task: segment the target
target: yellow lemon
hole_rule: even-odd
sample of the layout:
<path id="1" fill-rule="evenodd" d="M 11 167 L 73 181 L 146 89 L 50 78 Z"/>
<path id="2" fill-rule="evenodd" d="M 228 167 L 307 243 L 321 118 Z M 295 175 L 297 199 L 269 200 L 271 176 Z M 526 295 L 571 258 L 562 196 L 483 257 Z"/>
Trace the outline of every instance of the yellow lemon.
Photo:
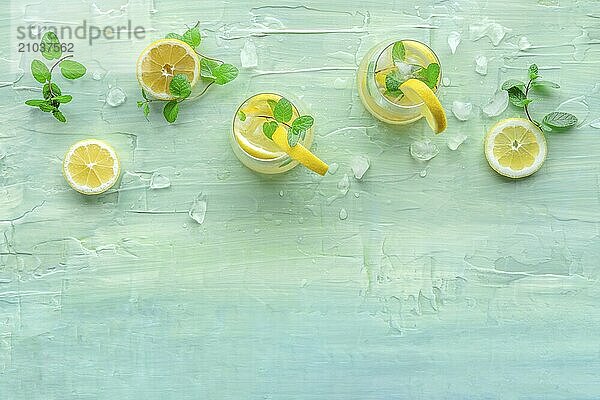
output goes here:
<path id="1" fill-rule="evenodd" d="M 76 143 L 71 147 L 65 156 L 63 163 L 63 173 L 65 178 L 71 187 L 80 193 L 88 195 L 100 194 L 111 188 L 116 182 L 120 173 L 120 165 L 116 153 L 112 147 L 101 141 L 93 139 L 88 139 Z"/>
<path id="2" fill-rule="evenodd" d="M 447 126 L 447 120 L 445 112 L 439 100 L 433 91 L 423 82 L 417 79 L 409 79 L 400 86 L 400 89 L 408 99 L 417 104 L 424 103 L 421 107 L 421 112 L 425 117 L 429 125 L 436 134 L 443 132 Z"/>

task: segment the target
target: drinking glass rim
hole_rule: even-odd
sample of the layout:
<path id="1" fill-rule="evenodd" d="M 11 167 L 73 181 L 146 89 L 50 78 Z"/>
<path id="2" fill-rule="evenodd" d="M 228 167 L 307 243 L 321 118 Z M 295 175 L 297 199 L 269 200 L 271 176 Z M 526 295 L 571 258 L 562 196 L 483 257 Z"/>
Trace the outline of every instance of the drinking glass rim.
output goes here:
<path id="1" fill-rule="evenodd" d="M 232 128 L 231 132 L 233 139 L 240 150 L 247 156 L 256 161 L 264 163 L 282 162 L 286 162 L 292 158 L 285 152 L 280 156 L 276 158 L 268 159 L 259 158 L 250 154 L 243 149 L 238 142 L 235 133 L 235 124 L 236 118 L 243 105 L 251 99 L 262 94 L 278 96 L 278 97 L 287 99 L 287 97 L 279 93 L 273 92 L 260 92 L 252 95 L 248 97 L 243 101 L 239 105 L 234 114 L 232 122 Z M 291 105 L 298 115 L 300 115 L 298 108 L 294 102 L 290 101 Z"/>
<path id="2" fill-rule="evenodd" d="M 437 63 L 440 67 L 440 75 L 438 79 L 439 83 L 433 92 L 437 95 L 439 91 L 439 87 L 442 81 L 442 66 L 438 56 L 432 48 L 428 45 L 418 40 L 410 39 L 400 39 L 391 41 L 387 40 L 383 42 L 376 46 L 378 46 L 384 43 L 387 43 L 383 48 L 377 55 L 375 59 L 375 66 L 374 70 L 372 74 L 370 74 L 367 67 L 367 79 L 371 79 L 372 83 L 377 87 L 377 83 L 375 80 L 376 67 L 380 58 L 387 49 L 395 43 L 399 41 L 404 42 L 414 42 L 422 45 L 430 51 L 433 55 Z M 383 98 L 386 103 L 395 108 L 400 109 L 412 109 L 420 107 L 423 105 L 423 102 L 414 105 L 408 106 L 401 105 L 393 102 L 386 97 L 381 92 L 377 91 L 378 95 Z"/>

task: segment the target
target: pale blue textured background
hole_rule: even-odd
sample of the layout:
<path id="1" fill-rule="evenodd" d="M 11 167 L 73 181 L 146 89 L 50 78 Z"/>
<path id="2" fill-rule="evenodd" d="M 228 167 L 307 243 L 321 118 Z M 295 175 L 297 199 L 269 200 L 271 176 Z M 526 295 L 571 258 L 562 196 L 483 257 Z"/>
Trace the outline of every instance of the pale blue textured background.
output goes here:
<path id="1" fill-rule="evenodd" d="M 593 0 L 419 1 L 282 1 L 262 2 L 244 1 L 90 0 L 14 1 L 0 11 L 1 52 L 0 129 L 0 399 L 592 399 L 600 398 L 600 213 L 600 131 L 589 124 L 600 117 L 598 68 L 600 64 L 600 2 Z M 440 99 L 449 111 L 455 99 L 475 105 L 470 120 L 461 123 L 449 113 L 449 131 L 435 138 L 422 121 L 407 128 L 391 128 L 376 121 L 363 110 L 354 87 L 355 69 L 362 55 L 376 42 L 391 37 L 420 39 L 432 45 L 441 59 L 446 79 Z M 240 65 L 240 51 L 249 40 L 257 47 L 258 67 L 243 69 L 238 80 L 183 108 L 177 124 L 168 127 L 155 109 L 148 124 L 134 105 L 139 95 L 133 67 L 140 50 L 153 39 L 200 19 L 204 37 L 202 51 Z M 480 111 L 504 79 L 524 77 L 527 65 L 536 61 L 544 76 L 564 86 L 543 102 L 548 110 L 563 102 L 582 119 L 581 127 L 569 133 L 548 136 L 548 160 L 536 175 L 523 181 L 506 181 L 488 168 L 482 152 L 483 133 L 500 118 L 520 115 L 514 108 L 492 119 Z M 249 94 L 273 90 L 301 97 L 316 118 L 316 153 L 338 169 L 322 179 L 300 168 L 279 177 L 258 176 L 240 165 L 226 141 L 235 108 Z M 149 29 L 147 40 L 75 42 L 75 57 L 89 67 L 89 74 L 79 82 L 63 84 L 76 98 L 63 108 L 70 121 L 64 126 L 21 104 L 40 86 L 26 72 L 32 55 L 17 53 L 16 26 L 31 23 L 119 25 L 128 19 Z M 62 157 L 70 144 L 91 136 L 109 141 L 121 155 L 124 174 L 117 191 L 86 199 L 68 188 L 60 173 Z M 507 28 L 506 37 L 495 47 L 487 37 L 474 41 L 468 28 L 487 17 Z M 441 152 L 427 164 L 409 156 L 411 142 L 430 137 Z M 372 165 L 361 182 L 353 178 L 350 163 L 355 155 L 368 156 Z M 207 202 L 206 221 L 198 225 L 187 213 L 200 192 Z M 118 88 L 127 93 L 126 103 L 114 108 L 104 102 L 108 91 Z M 149 188 L 152 174 L 167 176 L 172 186 L 163 190 Z M 490 59 L 487 76 L 475 73 L 474 58 L 483 55 Z M 455 55 L 451 54 L 446 40 L 452 30 L 463 34 Z M 469 137 L 457 151 L 450 151 L 446 141 L 461 133 Z M 351 187 L 346 195 L 338 189 L 347 174 Z M 533 47 L 519 51 L 523 35 Z"/>

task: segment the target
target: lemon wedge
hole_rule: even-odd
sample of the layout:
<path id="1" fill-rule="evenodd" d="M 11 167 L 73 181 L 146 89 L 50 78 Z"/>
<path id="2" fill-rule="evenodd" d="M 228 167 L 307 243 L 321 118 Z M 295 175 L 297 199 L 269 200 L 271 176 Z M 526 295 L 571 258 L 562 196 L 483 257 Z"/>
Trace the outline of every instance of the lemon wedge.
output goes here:
<path id="1" fill-rule="evenodd" d="M 541 130 L 529 120 L 520 118 L 513 118 L 500 121 L 486 135 L 484 142 L 485 155 L 490 166 L 501 175 L 512 178 L 522 178 L 533 174 L 543 165 L 547 155 L 547 147 L 546 140 Z"/>
<path id="2" fill-rule="evenodd" d="M 417 79 L 409 79 L 400 86 L 400 89 L 409 100 L 417 104 L 424 103 L 421 107 L 421 112 L 425 117 L 429 125 L 436 134 L 443 132 L 447 126 L 447 120 L 445 112 L 439 100 L 433 91 L 423 82 Z"/>
<path id="3" fill-rule="evenodd" d="M 272 141 L 293 159 L 297 161 L 314 172 L 318 173 L 320 175 L 324 175 L 327 173 L 329 166 L 317 157 L 305 147 L 300 144 L 290 147 L 287 138 L 287 130 L 280 126 L 279 126 L 272 136 Z"/>
<path id="4" fill-rule="evenodd" d="M 116 182 L 120 173 L 120 165 L 116 153 L 112 147 L 101 141 L 93 139 L 89 139 L 75 143 L 69 150 L 65 156 L 63 163 L 63 173 L 65 178 L 71 187 L 80 193 L 88 195 L 100 194 L 111 188 Z"/>
<path id="5" fill-rule="evenodd" d="M 172 79 L 175 75 L 182 74 L 186 75 L 192 87 L 196 84 L 200 76 L 200 60 L 193 48 L 183 41 L 176 39 L 161 39 L 153 42 L 144 49 L 138 58 L 136 71 L 138 80 L 143 89 L 151 96 L 158 99 L 169 100 L 173 98 L 169 90 L 169 85 Z"/>

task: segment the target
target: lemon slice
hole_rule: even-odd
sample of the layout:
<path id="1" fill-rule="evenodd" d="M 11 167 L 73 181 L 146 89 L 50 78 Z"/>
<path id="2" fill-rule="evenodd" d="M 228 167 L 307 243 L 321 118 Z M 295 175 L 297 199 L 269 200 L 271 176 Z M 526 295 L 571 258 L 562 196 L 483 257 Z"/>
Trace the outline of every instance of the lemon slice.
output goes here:
<path id="1" fill-rule="evenodd" d="M 547 146 L 545 138 L 541 130 L 527 119 L 515 118 L 501 120 L 489 131 L 485 138 L 484 145 L 485 155 L 490 166 L 501 175 L 512 178 L 522 178 L 534 174 L 543 164 L 547 155 Z"/>
<path id="2" fill-rule="evenodd" d="M 422 103 L 421 110 L 429 125 L 436 134 L 443 132 L 447 126 L 447 120 L 445 112 L 439 100 L 431 89 L 422 81 L 415 79 L 409 79 L 400 86 L 400 89 L 408 99 L 417 104 Z"/>
<path id="3" fill-rule="evenodd" d="M 280 126 L 279 126 L 272 136 L 273 142 L 292 158 L 311 170 L 321 175 L 325 175 L 327 173 L 329 166 L 317 157 L 305 147 L 300 144 L 290 147 L 288 143 L 287 134 L 287 130 Z"/>
<path id="4" fill-rule="evenodd" d="M 169 90 L 169 85 L 172 79 L 175 75 L 182 74 L 186 75 L 192 87 L 196 84 L 200 76 L 200 60 L 193 48 L 183 41 L 176 39 L 161 39 L 153 42 L 144 49 L 138 58 L 136 71 L 138 80 L 143 89 L 152 97 L 165 100 L 173 99 Z"/>
<path id="5" fill-rule="evenodd" d="M 63 163 L 63 173 L 65 178 L 71 187 L 82 194 L 91 195 L 103 193 L 114 185 L 119 177 L 120 167 L 118 159 L 114 149 L 107 144 L 101 141 L 93 139 L 89 139 L 75 143 L 69 150 L 65 156 Z"/>

